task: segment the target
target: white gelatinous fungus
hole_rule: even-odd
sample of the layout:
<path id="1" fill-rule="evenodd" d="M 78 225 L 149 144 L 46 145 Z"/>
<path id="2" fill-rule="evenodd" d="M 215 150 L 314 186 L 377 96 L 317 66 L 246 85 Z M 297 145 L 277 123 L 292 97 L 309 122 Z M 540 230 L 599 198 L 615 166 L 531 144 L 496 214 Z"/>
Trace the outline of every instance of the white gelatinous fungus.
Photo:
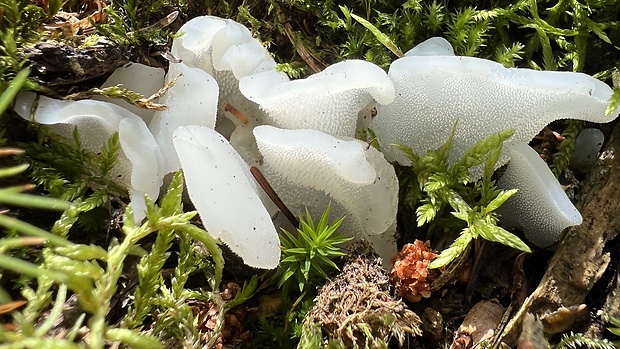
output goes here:
<path id="1" fill-rule="evenodd" d="M 237 80 L 241 80 L 244 77 L 267 71 L 275 71 L 276 66 L 275 62 L 266 48 L 262 46 L 258 40 L 254 38 L 248 28 L 237 22 L 230 20 L 226 20 L 226 26 L 219 30 L 213 38 L 212 43 L 212 60 L 215 71 L 231 71 Z M 281 76 L 287 76 L 283 73 L 280 73 Z"/>
<path id="2" fill-rule="evenodd" d="M 517 193 L 506 201 L 497 211 L 500 215 L 500 222 L 508 226 L 521 228 L 528 239 L 539 247 L 546 247 L 558 241 L 561 233 L 567 227 L 581 224 L 582 218 L 579 212 L 568 198 L 561 186 L 546 164 L 533 149 L 523 142 L 511 143 L 507 146 L 511 159 L 506 171 L 497 183 L 498 187 L 502 189 L 518 189 Z"/>
<path id="3" fill-rule="evenodd" d="M 181 166 L 180 162 L 173 144 L 173 133 L 179 126 L 194 125 L 202 125 L 211 128 L 215 127 L 217 105 L 218 101 L 218 85 L 214 78 L 201 69 L 190 67 L 182 63 L 171 63 L 166 79 L 166 84 L 175 81 L 173 86 L 160 98 L 158 103 L 165 105 L 168 109 L 155 112 L 149 127 L 160 147 L 165 160 L 165 174 L 178 170 Z"/>
<path id="4" fill-rule="evenodd" d="M 259 104 L 261 109 L 267 112 L 267 123 L 281 128 L 292 129 L 313 129 L 337 136 L 354 137 L 358 120 L 358 113 L 368 105 L 376 101 L 380 104 L 388 104 L 394 100 L 394 88 L 390 80 L 382 69 L 369 62 L 357 60 L 350 60 L 333 64 L 324 70 L 305 79 L 278 82 L 276 76 L 269 72 L 245 77 L 240 80 L 239 87 L 244 96 L 250 100 Z"/>
<path id="5" fill-rule="evenodd" d="M 239 90 L 239 79 L 247 76 L 267 73 L 272 79 L 269 84 L 281 83 L 288 80 L 287 74 L 275 71 L 276 64 L 267 50 L 255 39 L 247 28 L 240 24 L 231 20 L 208 16 L 201 16 L 193 19 L 184 24 L 179 31 L 182 35 L 175 39 L 171 50 L 174 55 L 190 66 L 205 70 L 215 78 L 219 86 L 219 102 L 217 114 L 217 130 L 230 139 L 231 143 L 247 162 L 257 162 L 259 157 L 251 130 L 256 126 L 265 123 L 264 119 L 265 113 L 259 109 L 258 105 L 244 97 Z"/>
<path id="6" fill-rule="evenodd" d="M 14 109 L 22 118 L 50 126 L 56 132 L 62 136 L 70 138 L 75 127 L 78 129 L 82 147 L 93 152 L 99 152 L 115 132 L 119 132 L 119 139 L 122 152 L 118 157 L 116 165 L 109 176 L 122 186 L 129 190 L 136 220 L 141 220 L 145 215 L 144 193 L 148 194 L 152 199 L 157 199 L 163 176 L 163 158 L 158 145 L 142 119 L 128 110 L 111 103 L 92 100 L 68 101 L 39 97 L 33 119 L 31 119 L 31 109 L 37 96 L 30 92 L 22 92 L 17 97 Z"/>
<path id="7" fill-rule="evenodd" d="M 570 167 L 575 171 L 582 173 L 587 171 L 596 161 L 605 139 L 604 133 L 600 130 L 595 128 L 584 128 L 576 138 L 573 152 L 572 152 L 570 160 Z"/>
<path id="8" fill-rule="evenodd" d="M 445 39 L 441 37 L 433 37 L 424 41 L 405 53 L 405 56 L 455 56 L 454 50 L 450 43 Z"/>
<path id="9" fill-rule="evenodd" d="M 452 56 L 425 56 L 415 55 L 401 58 L 392 63 L 388 73 L 396 89 L 396 98 L 393 103 L 378 107 L 378 113 L 370 127 L 374 130 L 388 161 L 396 160 L 402 164 L 410 164 L 405 155 L 390 144 L 405 144 L 418 154 L 423 154 L 428 150 L 437 148 L 444 143 L 454 124 L 459 121 L 449 161 L 453 163 L 478 141 L 493 134 L 511 128 L 516 130 L 511 141 L 529 141 L 543 128 L 554 120 L 569 118 L 601 123 L 609 122 L 619 115 L 620 107 L 606 117 L 605 109 L 612 92 L 611 88 L 604 83 L 585 74 L 568 72 L 539 71 L 512 68 L 508 69 L 497 63 L 479 58 Z M 509 157 L 503 152 L 498 165 L 505 163 Z M 471 173 L 474 177 L 480 174 Z"/>
<path id="10" fill-rule="evenodd" d="M 208 232 L 228 245 L 232 251 L 238 254 L 247 265 L 258 268 L 271 269 L 277 266 L 280 256 L 279 239 L 271 218 L 257 194 L 257 187 L 248 166 L 225 138 L 214 130 L 203 126 L 181 126 L 174 133 L 174 144 L 180 159 L 190 198 L 199 212 L 204 225 Z"/>
<path id="11" fill-rule="evenodd" d="M 171 52 L 175 57 L 181 60 L 187 65 L 202 69 L 213 75 L 213 64 L 211 56 L 212 52 L 212 43 L 214 35 L 228 24 L 226 20 L 218 17 L 210 16 L 199 16 L 185 23 L 179 30 L 180 35 L 174 39 Z"/>
<path id="12" fill-rule="evenodd" d="M 130 198 L 135 220 L 140 221 L 144 218 L 147 207 L 144 198 L 144 194 L 147 194 L 152 200 L 156 200 L 166 172 L 164 168 L 165 162 L 159 147 L 152 134 L 145 125 L 143 120 L 139 118 L 128 117 L 120 120 L 118 129 L 121 148 L 123 153 L 131 164 L 131 174 L 129 190 Z"/>
<path id="13" fill-rule="evenodd" d="M 381 153 L 360 140 L 350 139 L 340 139 L 316 130 L 290 130 L 280 129 L 270 126 L 258 126 L 254 130 L 259 150 L 263 156 L 263 173 L 283 201 L 295 215 L 303 214 L 306 207 L 314 217 L 320 216 L 331 201 L 332 205 L 332 217 L 347 217 L 338 231 L 367 239 L 376 244 L 375 249 L 388 261 L 397 252 L 393 235 L 397 209 L 398 195 L 398 181 L 393 167 L 386 161 Z"/>
<path id="14" fill-rule="evenodd" d="M 256 74 L 268 70 L 275 70 L 275 62 L 269 53 L 252 35 L 246 27 L 232 20 L 211 16 L 199 16 L 185 23 L 178 31 L 183 34 L 174 40 L 171 53 L 188 65 L 203 69 L 214 76 L 216 71 L 231 71 L 238 80 L 245 76 Z"/>

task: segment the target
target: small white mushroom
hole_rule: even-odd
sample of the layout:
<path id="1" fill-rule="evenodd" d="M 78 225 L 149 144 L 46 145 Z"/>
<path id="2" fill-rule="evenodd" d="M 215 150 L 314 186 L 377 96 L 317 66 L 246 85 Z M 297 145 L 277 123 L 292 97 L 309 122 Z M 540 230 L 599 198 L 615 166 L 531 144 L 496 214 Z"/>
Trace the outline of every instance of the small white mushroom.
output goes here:
<path id="1" fill-rule="evenodd" d="M 227 25 L 227 21 L 221 18 L 210 16 L 199 16 L 187 22 L 180 28 L 179 33 L 181 35 L 174 39 L 171 52 L 175 57 L 183 61 L 186 65 L 196 67 L 206 71 L 208 73 L 213 75 L 213 64 L 211 55 L 213 38 L 216 33 Z"/>
<path id="2" fill-rule="evenodd" d="M 70 138 L 76 126 L 80 134 L 81 145 L 86 149 L 93 152 L 100 152 L 102 147 L 115 132 L 119 132 L 119 137 L 122 153 L 118 157 L 116 165 L 109 176 L 122 186 L 128 189 L 134 206 L 136 221 L 141 220 L 145 215 L 144 194 L 148 194 L 152 199 L 157 199 L 163 176 L 163 158 L 158 145 L 142 119 L 131 112 L 112 103 L 90 100 L 70 101 L 58 100 L 45 97 L 40 97 L 32 120 L 30 113 L 36 98 L 36 94 L 29 92 L 23 92 L 18 95 L 14 109 L 23 118 L 43 124 L 48 125 L 56 132 L 62 136 Z"/>
<path id="3" fill-rule="evenodd" d="M 144 198 L 145 193 L 153 200 L 157 199 L 162 182 L 165 174 L 163 157 L 158 144 L 154 140 L 153 136 L 145 125 L 143 120 L 136 118 L 128 117 L 119 121 L 119 139 L 123 153 L 131 164 L 131 170 L 129 191 L 132 207 L 136 221 L 142 220 L 147 207 Z"/>
<path id="4" fill-rule="evenodd" d="M 347 60 L 330 66 L 321 72 L 304 79 L 289 81 L 278 81 L 278 76 L 270 72 L 249 76 L 240 80 L 239 89 L 248 99 L 259 104 L 261 109 L 267 112 L 267 123 L 279 127 L 289 129 L 313 129 L 337 136 L 354 137 L 358 120 L 358 113 L 364 108 L 375 101 L 381 104 L 388 104 L 394 100 L 394 88 L 390 80 L 382 69 L 369 62 L 357 60 Z"/>
<path id="5" fill-rule="evenodd" d="M 245 26 L 232 20 L 211 16 L 199 16 L 185 23 L 179 30 L 180 36 L 174 40 L 171 53 L 188 65 L 200 68 L 213 75 L 217 71 L 232 71 L 237 80 L 243 77 L 268 70 L 275 70 L 275 62 L 267 50 L 256 40 Z"/>
<path id="6" fill-rule="evenodd" d="M 225 136 L 230 138 L 230 142 L 246 161 L 254 163 L 258 161 L 259 156 L 251 130 L 257 125 L 265 123 L 264 119 L 265 113 L 259 109 L 258 105 L 244 97 L 239 90 L 239 79 L 251 75 L 267 72 L 276 80 L 270 80 L 269 85 L 289 80 L 286 74 L 275 71 L 276 64 L 267 50 L 255 39 L 247 28 L 235 21 L 209 16 L 193 18 L 180 28 L 181 36 L 175 39 L 172 48 L 172 53 L 190 66 L 199 68 L 211 74 L 216 80 L 219 86 L 219 97 L 216 129 Z"/>
<path id="7" fill-rule="evenodd" d="M 254 130 L 259 149 L 264 159 L 262 170 L 265 176 L 284 202 L 295 215 L 303 214 L 306 207 L 314 217 L 320 216 L 331 201 L 332 205 L 332 217 L 346 217 L 339 231 L 355 236 L 365 238 L 379 245 L 375 247 L 385 260 L 389 260 L 396 252 L 393 227 L 395 223 L 398 197 L 398 182 L 393 168 L 376 149 L 361 141 L 353 139 L 340 139 L 316 130 L 290 130 L 280 129 L 270 126 L 258 126 Z"/>
<path id="8" fill-rule="evenodd" d="M 575 140 L 574 150 L 571 155 L 571 168 L 578 172 L 585 172 L 596 162 L 600 149 L 601 149 L 605 139 L 603 132 L 601 130 L 594 128 L 585 128 L 580 133 Z"/>
<path id="9" fill-rule="evenodd" d="M 405 56 L 455 56 L 454 50 L 450 43 L 446 39 L 439 37 L 433 37 L 424 41 L 405 53 Z"/>
<path id="10" fill-rule="evenodd" d="M 181 163 L 188 190 L 189 196 L 199 213 L 206 229 L 213 237 L 218 238 L 229 246 L 231 250 L 239 255 L 247 265 L 258 268 L 271 269 L 277 266 L 280 256 L 279 239 L 269 214 L 263 205 L 257 193 L 258 189 L 247 165 L 226 139 L 212 129 L 202 126 L 182 126 L 175 131 L 173 141 Z"/>
<path id="11" fill-rule="evenodd" d="M 181 166 L 173 144 L 173 133 L 179 126 L 194 125 L 202 125 L 211 128 L 215 127 L 217 105 L 218 101 L 218 85 L 214 78 L 204 71 L 197 68 L 193 68 L 181 63 L 172 63 L 166 76 L 166 84 L 175 81 L 173 86 L 159 99 L 158 103 L 165 105 L 167 109 L 163 111 L 156 111 L 149 127 L 160 147 L 165 160 L 165 174 L 178 170 Z"/>
<path id="12" fill-rule="evenodd" d="M 526 237 L 537 246 L 546 247 L 558 241 L 563 230 L 570 226 L 581 224 L 582 218 L 579 212 L 574 206 L 565 193 L 559 183 L 546 164 L 533 149 L 523 142 L 511 143 L 507 144 L 511 159 L 506 171 L 496 185 L 502 189 L 518 189 L 517 193 L 506 201 L 497 211 L 501 216 L 500 221 L 507 226 L 517 227 L 522 229 Z"/>
<path id="13" fill-rule="evenodd" d="M 226 26 L 217 32 L 212 41 L 212 57 L 215 70 L 220 71 L 231 71 L 237 80 L 247 76 L 254 75 L 266 71 L 275 71 L 276 66 L 275 62 L 266 48 L 262 46 L 260 42 L 254 38 L 248 28 L 232 20 L 226 20 Z"/>
<path id="14" fill-rule="evenodd" d="M 397 161 L 402 164 L 410 164 L 405 155 L 390 144 L 405 144 L 419 154 L 423 154 L 428 150 L 437 148 L 444 143 L 454 124 L 458 120 L 456 135 L 449 160 L 452 164 L 465 153 L 476 142 L 493 134 L 511 128 L 516 129 L 512 141 L 529 141 L 543 128 L 554 120 L 566 118 L 602 123 L 612 121 L 620 112 L 620 108 L 606 116 L 605 109 L 612 92 L 611 88 L 602 82 L 584 74 L 568 72 L 537 71 L 526 69 L 508 69 L 497 63 L 479 58 L 452 56 L 422 56 L 416 55 L 401 58 L 392 63 L 388 73 L 394 84 L 397 96 L 393 103 L 378 107 L 378 113 L 370 127 L 375 131 L 387 159 Z M 498 164 L 505 163 L 509 158 L 504 151 Z M 481 171 L 472 171 L 472 177 L 478 177 Z"/>

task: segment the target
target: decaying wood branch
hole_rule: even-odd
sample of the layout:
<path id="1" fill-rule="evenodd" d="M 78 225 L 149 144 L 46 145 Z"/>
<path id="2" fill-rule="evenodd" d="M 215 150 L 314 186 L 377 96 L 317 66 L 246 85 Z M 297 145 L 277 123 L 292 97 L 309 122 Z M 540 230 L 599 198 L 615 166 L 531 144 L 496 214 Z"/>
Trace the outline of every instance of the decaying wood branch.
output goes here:
<path id="1" fill-rule="evenodd" d="M 116 68 L 120 67 L 136 58 L 137 52 L 130 48 L 113 45 L 104 45 L 83 49 L 78 49 L 68 45 L 49 43 L 39 43 L 35 47 L 25 50 L 25 54 L 30 58 L 32 73 L 30 78 L 45 86 L 65 86 L 78 83 L 113 72 Z"/>
<path id="2" fill-rule="evenodd" d="M 514 347 L 520 331 L 522 320 L 528 312 L 539 316 L 556 310 L 562 306 L 568 307 L 582 303 L 590 290 L 606 269 L 609 263 L 609 253 L 602 253 L 606 243 L 613 239 L 620 229 L 620 201 L 617 196 L 620 191 L 620 123 L 615 128 L 606 148 L 584 183 L 582 194 L 576 204 L 583 217 L 583 224 L 569 229 L 550 262 L 545 274 L 536 290 L 529 296 L 505 329 L 502 339 L 506 344 Z"/>

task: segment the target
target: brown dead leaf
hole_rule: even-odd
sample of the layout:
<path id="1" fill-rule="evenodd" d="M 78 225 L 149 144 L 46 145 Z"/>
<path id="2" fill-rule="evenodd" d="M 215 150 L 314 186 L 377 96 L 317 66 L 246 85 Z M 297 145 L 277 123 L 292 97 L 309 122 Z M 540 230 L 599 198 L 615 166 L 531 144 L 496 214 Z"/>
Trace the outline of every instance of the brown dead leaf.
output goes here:
<path id="1" fill-rule="evenodd" d="M 97 7 L 97 10 L 91 14 L 83 18 L 80 18 L 79 14 L 60 11 L 54 16 L 61 21 L 56 23 L 45 25 L 44 28 L 53 31 L 61 31 L 64 36 L 76 36 L 81 31 L 83 33 L 94 28 L 93 24 L 107 23 L 108 17 L 107 13 L 105 10 L 106 5 L 103 1 L 95 0 L 94 2 Z"/>

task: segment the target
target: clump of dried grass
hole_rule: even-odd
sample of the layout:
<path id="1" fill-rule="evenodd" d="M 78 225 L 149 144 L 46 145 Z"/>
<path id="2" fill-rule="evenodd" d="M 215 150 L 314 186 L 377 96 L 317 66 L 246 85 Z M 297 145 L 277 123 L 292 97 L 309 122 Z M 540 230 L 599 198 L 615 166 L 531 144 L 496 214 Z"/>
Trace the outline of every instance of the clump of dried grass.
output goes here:
<path id="1" fill-rule="evenodd" d="M 322 287 L 314 301 L 314 306 L 306 318 L 302 343 L 325 345 L 332 347 L 352 348 L 350 347 L 371 348 L 384 347 L 393 337 L 403 344 L 407 333 L 421 336 L 421 319 L 400 300 L 390 295 L 388 274 L 382 265 L 382 260 L 368 242 L 360 241 L 351 245 L 348 250 L 348 256 L 341 272 Z"/>

